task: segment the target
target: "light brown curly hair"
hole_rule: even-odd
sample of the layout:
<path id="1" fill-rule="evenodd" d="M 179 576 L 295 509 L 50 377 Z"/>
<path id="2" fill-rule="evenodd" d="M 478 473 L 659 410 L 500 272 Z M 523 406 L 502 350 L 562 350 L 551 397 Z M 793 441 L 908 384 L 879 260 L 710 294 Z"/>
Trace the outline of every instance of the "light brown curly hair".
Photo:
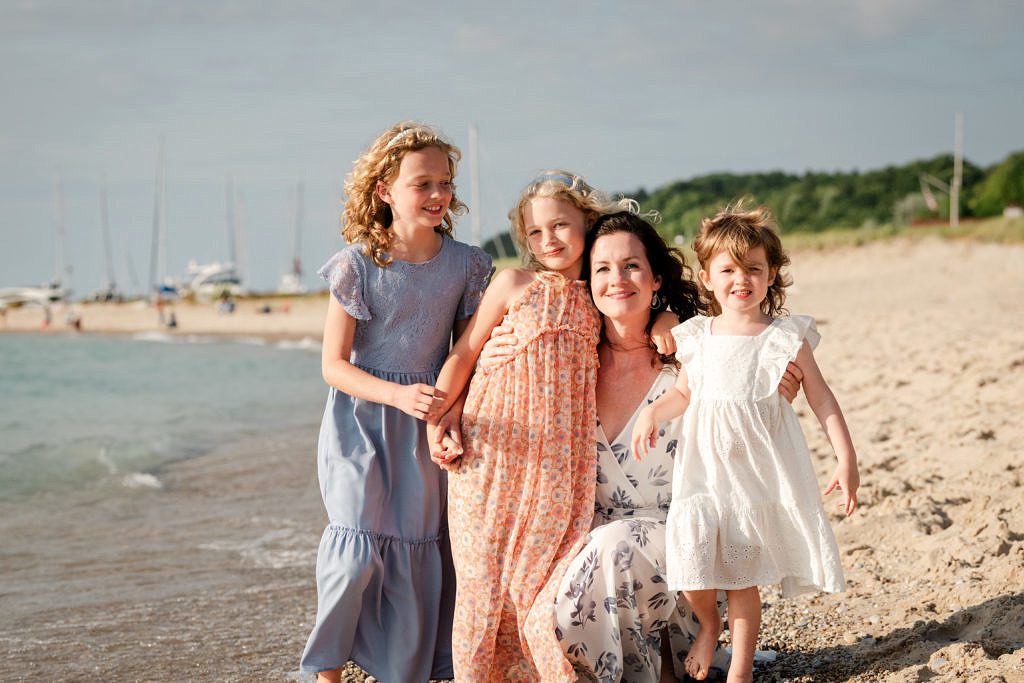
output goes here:
<path id="1" fill-rule="evenodd" d="M 529 249 L 527 239 L 524 212 L 529 202 L 538 197 L 559 199 L 568 203 L 580 210 L 584 215 L 584 225 L 588 234 L 597 219 L 602 215 L 623 211 L 638 214 L 639 210 L 637 202 L 628 198 L 613 199 L 588 185 L 581 176 L 559 169 L 550 169 L 541 172 L 522 190 L 516 203 L 508 215 L 512 225 L 511 231 L 522 257 L 524 267 L 533 270 L 545 270 Z"/>
<path id="2" fill-rule="evenodd" d="M 440 149 L 448 158 L 448 166 L 453 182 L 461 155 L 460 150 L 435 129 L 425 124 L 413 121 L 403 121 L 393 125 L 378 137 L 355 162 L 353 168 L 344 181 L 344 206 L 341 217 L 342 235 L 348 243 L 362 243 L 366 254 L 380 267 L 386 267 L 392 260 L 388 253 L 393 235 L 389 229 L 393 220 L 391 207 L 378 196 L 377 182 L 388 184 L 394 181 L 399 172 L 401 161 L 408 152 L 433 147 Z M 457 197 L 453 183 L 451 200 L 438 228 L 439 233 L 452 236 L 455 216 L 467 212 L 467 206 Z"/>
<path id="3" fill-rule="evenodd" d="M 765 204 L 749 210 L 745 208 L 742 201 L 723 207 L 714 217 L 702 219 L 699 233 L 694 241 L 693 247 L 702 269 L 706 271 L 711 260 L 718 253 L 726 251 L 736 264 L 746 268 L 750 266 L 747 256 L 750 250 L 759 247 L 764 249 L 768 266 L 776 272 L 773 282 L 769 286 L 765 299 L 759 304 L 762 312 L 773 317 L 787 313 L 785 307 L 785 288 L 792 284 L 792 279 L 784 270 L 790 263 L 790 259 L 783 249 L 777 223 L 770 209 Z M 711 313 L 718 316 L 721 312 L 721 307 L 710 290 L 701 281 L 701 292 Z"/>

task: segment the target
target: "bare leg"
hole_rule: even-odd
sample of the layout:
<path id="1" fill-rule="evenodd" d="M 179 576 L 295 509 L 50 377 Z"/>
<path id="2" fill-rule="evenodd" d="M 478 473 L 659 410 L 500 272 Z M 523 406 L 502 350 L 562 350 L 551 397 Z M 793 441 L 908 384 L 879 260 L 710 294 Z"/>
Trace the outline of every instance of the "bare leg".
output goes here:
<path id="1" fill-rule="evenodd" d="M 317 683 L 340 683 L 340 677 L 341 673 L 340 669 L 335 669 L 333 670 L 318 672 L 317 677 Z"/>
<path id="2" fill-rule="evenodd" d="M 732 659 L 726 683 L 749 683 L 753 681 L 752 668 L 759 632 L 761 616 L 761 603 L 757 585 L 746 589 L 727 591 L 728 603 L 728 616 L 733 647 Z"/>
<path id="3" fill-rule="evenodd" d="M 684 594 L 700 624 L 700 629 L 691 649 L 685 661 L 685 669 L 690 676 L 698 680 L 703 680 L 707 677 L 721 630 L 721 620 L 717 607 L 716 598 L 717 590 L 684 591 Z M 730 602 L 729 614 L 733 613 Z"/>

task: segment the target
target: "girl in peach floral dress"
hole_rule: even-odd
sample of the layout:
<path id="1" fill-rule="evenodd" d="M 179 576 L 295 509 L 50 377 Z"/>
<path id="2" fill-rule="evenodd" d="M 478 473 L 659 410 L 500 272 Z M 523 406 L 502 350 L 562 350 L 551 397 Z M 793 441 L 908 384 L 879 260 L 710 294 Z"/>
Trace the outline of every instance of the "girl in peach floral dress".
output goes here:
<path id="1" fill-rule="evenodd" d="M 631 200 L 611 201 L 574 174 L 553 170 L 539 176 L 525 188 L 509 217 L 525 256 L 526 268 L 506 269 L 495 276 L 477 311 L 440 372 L 436 387 L 449 395 L 450 410 L 428 429 L 434 460 L 449 470 L 449 525 L 457 582 L 453 652 L 455 676 L 460 683 L 507 681 L 576 681 L 555 634 L 553 599 L 565 567 L 587 537 L 594 507 L 595 473 L 595 389 L 600 319 L 582 277 L 586 235 L 596 218 L 613 210 L 636 210 Z M 514 326 L 519 342 L 508 360 L 475 373 L 461 409 L 459 398 L 485 342 L 498 323 Z"/>

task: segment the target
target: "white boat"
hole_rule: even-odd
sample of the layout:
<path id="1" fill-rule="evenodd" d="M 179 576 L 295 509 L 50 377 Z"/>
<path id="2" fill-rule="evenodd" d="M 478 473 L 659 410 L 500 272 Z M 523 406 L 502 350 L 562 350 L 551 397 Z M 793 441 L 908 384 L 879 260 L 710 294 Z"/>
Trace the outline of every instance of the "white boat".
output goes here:
<path id="1" fill-rule="evenodd" d="M 242 293 L 241 279 L 233 262 L 229 261 L 200 264 L 195 261 L 190 261 L 186 268 L 186 275 L 184 288 L 202 300 L 211 300 L 220 298 L 226 295 L 234 297 Z"/>
<path id="2" fill-rule="evenodd" d="M 13 287 L 0 289 L 0 308 L 5 308 L 12 305 L 38 305 L 46 307 L 53 303 L 63 302 L 68 294 L 58 281 L 39 287 Z"/>

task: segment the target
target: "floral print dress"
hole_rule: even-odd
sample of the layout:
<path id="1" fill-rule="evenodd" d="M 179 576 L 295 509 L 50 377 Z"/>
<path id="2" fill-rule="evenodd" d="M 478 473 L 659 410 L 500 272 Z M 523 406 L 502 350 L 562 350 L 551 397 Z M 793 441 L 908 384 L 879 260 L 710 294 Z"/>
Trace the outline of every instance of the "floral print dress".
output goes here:
<path id="1" fill-rule="evenodd" d="M 683 661 L 700 627 L 681 594 L 666 588 L 665 522 L 671 499 L 674 455 L 682 417 L 663 424 L 657 444 L 640 463 L 630 454 L 630 436 L 639 411 L 672 387 L 678 371 L 665 365 L 619 435 L 606 435 L 599 424 L 596 433 L 598 462 L 596 500 L 592 528 L 585 547 L 575 556 L 561 580 L 556 597 L 557 635 L 566 654 L 581 679 L 605 682 L 657 683 L 662 666 L 661 647 L 662 631 L 668 630 L 675 674 L 680 679 L 684 677 Z M 720 648 L 712 663 L 724 673 L 728 664 L 728 654 Z M 725 605 L 719 601 L 720 614 Z"/>
<path id="2" fill-rule="evenodd" d="M 553 606 L 558 583 L 569 561 L 575 557 L 588 533 L 594 509 L 595 465 L 595 390 L 600 319 L 584 282 L 572 281 L 553 273 L 541 272 L 506 313 L 505 323 L 514 326 L 519 341 L 510 360 L 477 372 L 471 382 L 462 419 L 464 453 L 458 471 L 449 476 L 449 525 L 458 585 L 453 636 L 455 678 L 461 683 L 504 681 L 576 681 L 576 677 L 557 640 Z"/>

